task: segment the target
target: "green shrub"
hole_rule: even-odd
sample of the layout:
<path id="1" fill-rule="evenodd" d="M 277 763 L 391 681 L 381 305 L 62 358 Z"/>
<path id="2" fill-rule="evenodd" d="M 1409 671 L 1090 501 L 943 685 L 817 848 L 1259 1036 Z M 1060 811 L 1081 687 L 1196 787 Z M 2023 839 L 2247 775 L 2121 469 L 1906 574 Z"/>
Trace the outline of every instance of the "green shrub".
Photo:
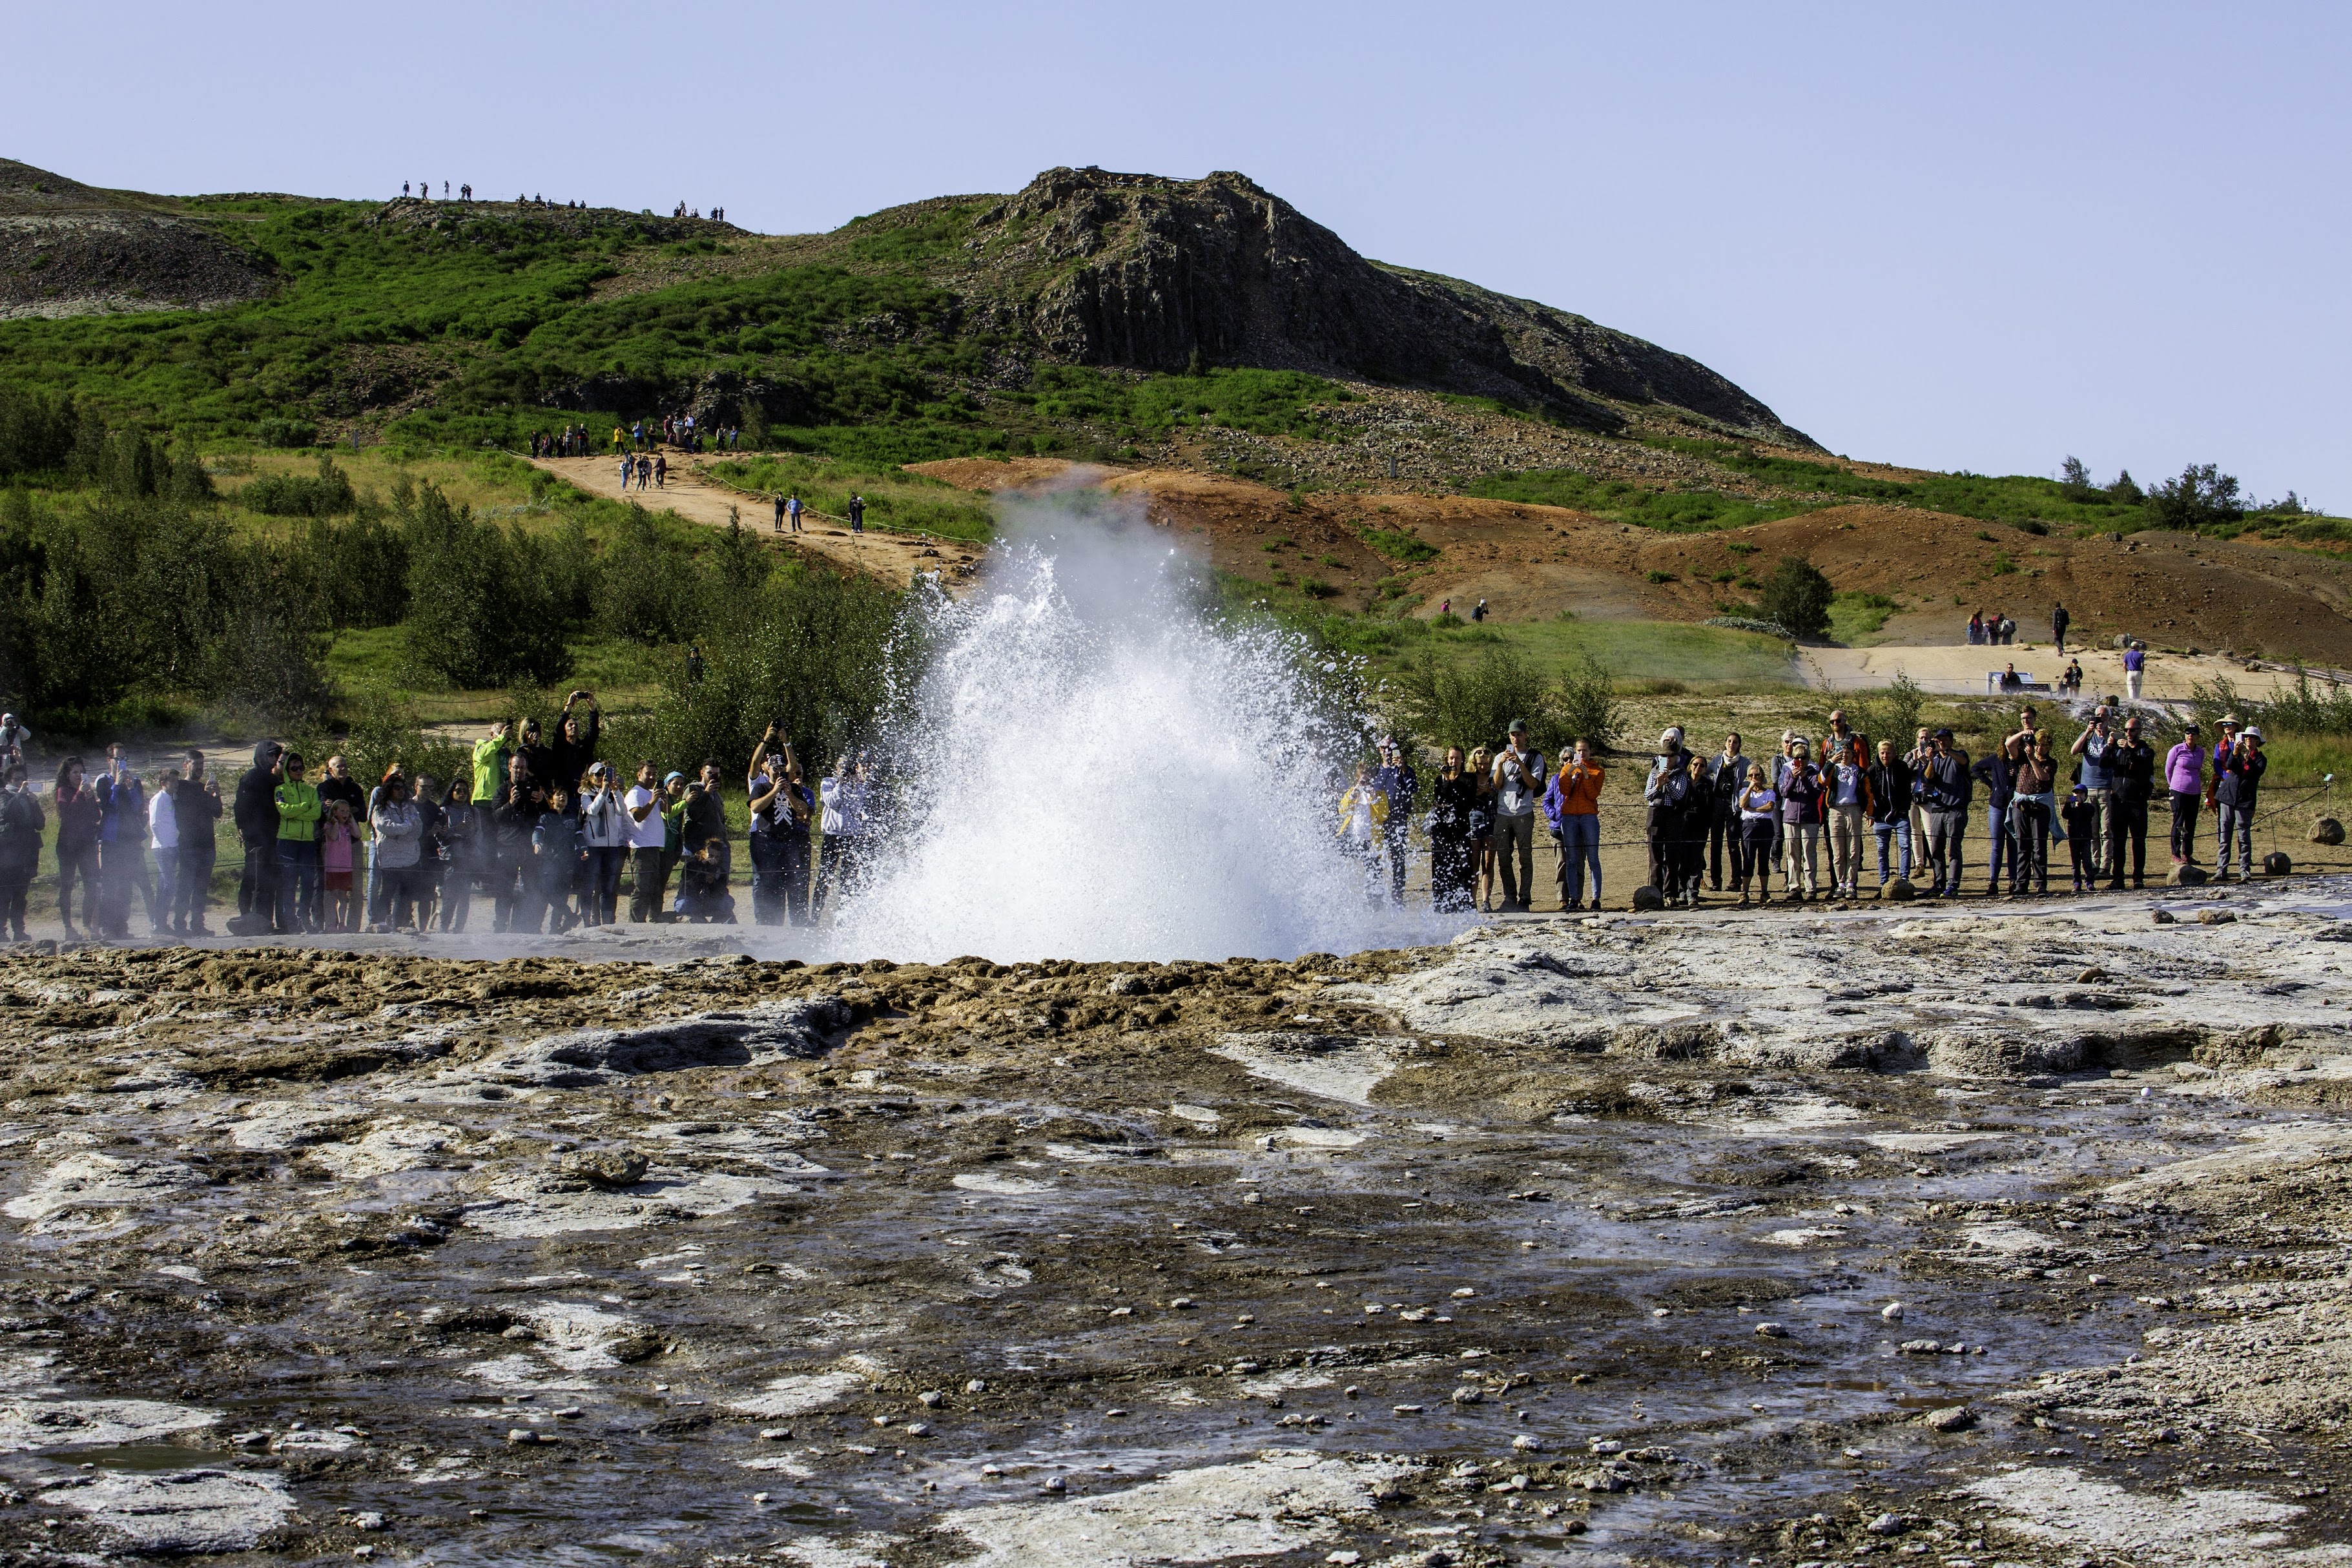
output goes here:
<path id="1" fill-rule="evenodd" d="M 254 437 L 257 444 L 267 447 L 283 448 L 307 447 L 315 444 L 318 432 L 315 425 L 297 419 L 272 416 L 258 420 L 254 426 Z"/>
<path id="2" fill-rule="evenodd" d="M 347 474 L 337 465 L 331 454 L 320 454 L 316 476 L 267 475 L 252 479 L 236 494 L 236 502 L 265 516 L 321 518 L 349 514 L 356 509 L 358 500 Z"/>
<path id="3" fill-rule="evenodd" d="M 1565 671 L 1559 689 L 1557 710 L 1563 745 L 1581 736 L 1590 742 L 1596 752 L 1613 750 L 1623 727 L 1623 711 L 1617 696 L 1615 676 L 1589 648 Z"/>
<path id="4" fill-rule="evenodd" d="M 1438 745 L 1460 745 L 1465 752 L 1480 745 L 1500 746 L 1512 719 L 1526 719 L 1538 745 L 1548 752 L 1556 749 L 1560 731 L 1544 680 L 1534 668 L 1506 648 L 1496 645 L 1461 663 L 1445 663 L 1427 655 L 1401 672 L 1396 684 L 1397 701 L 1412 731 Z"/>
<path id="5" fill-rule="evenodd" d="M 1826 577 L 1803 556 L 1783 557 L 1762 588 L 1761 607 L 1766 616 L 1799 637 L 1819 637 L 1828 630 L 1830 607 L 1834 594 Z"/>
<path id="6" fill-rule="evenodd" d="M 1362 536 L 1366 543 L 1381 554 L 1391 560 L 1411 563 L 1434 559 L 1441 552 L 1438 549 L 1410 534 L 1393 531 L 1374 529 L 1366 531 Z"/>

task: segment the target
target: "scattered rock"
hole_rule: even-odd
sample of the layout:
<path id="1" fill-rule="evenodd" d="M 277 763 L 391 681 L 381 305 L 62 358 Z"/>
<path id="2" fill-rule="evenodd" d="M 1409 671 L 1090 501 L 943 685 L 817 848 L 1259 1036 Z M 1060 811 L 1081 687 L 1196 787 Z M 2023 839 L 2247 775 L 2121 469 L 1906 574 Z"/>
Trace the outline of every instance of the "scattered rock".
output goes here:
<path id="1" fill-rule="evenodd" d="M 2167 879 L 2168 884 L 2176 887 L 2200 887 L 2207 884 L 2210 879 L 2209 874 L 2204 868 L 2191 864 L 2185 863 L 2173 867 Z"/>
<path id="2" fill-rule="evenodd" d="M 1907 879 L 1897 877 L 1885 885 L 1880 895 L 1883 900 L 1900 902 L 1913 900 L 1916 896 L 1916 887 Z"/>
<path id="3" fill-rule="evenodd" d="M 1637 911 L 1654 911 L 1664 909 L 1664 898 L 1655 886 L 1644 884 L 1634 890 L 1632 900 L 1632 908 Z"/>
<path id="4" fill-rule="evenodd" d="M 2233 911 L 2214 908 L 2207 908 L 2198 911 L 2198 920 L 2200 924 L 2210 926 L 2235 923 L 2239 918 Z"/>
<path id="5" fill-rule="evenodd" d="M 2313 822 L 2309 834 L 2309 840 L 2314 843 L 2329 847 L 2340 846 L 2345 840 L 2344 828 L 2338 820 L 2331 816 L 2321 816 Z"/>
<path id="6" fill-rule="evenodd" d="M 1880 1314 L 1883 1320 L 1889 1322 L 1901 1322 L 1905 1315 L 1905 1306 L 1900 1302 L 1892 1302 L 1882 1309 Z"/>
<path id="7" fill-rule="evenodd" d="M 2290 875 L 2293 869 L 2293 863 L 2290 857 L 2283 851 L 2273 851 L 2263 858 L 2262 866 L 2265 874 L 2274 877 L 2284 877 Z"/>
<path id="8" fill-rule="evenodd" d="M 1884 1537 L 1901 1533 L 1905 1528 L 1905 1522 L 1901 1517 L 1890 1512 L 1881 1514 L 1871 1520 L 1865 1527 L 1869 1533 Z"/>
<path id="9" fill-rule="evenodd" d="M 649 1166 L 646 1155 L 626 1148 L 611 1148 L 576 1152 L 561 1157 L 557 1165 L 560 1175 L 584 1181 L 596 1187 L 610 1190 L 626 1189 L 642 1182 Z"/>
<path id="10" fill-rule="evenodd" d="M 2158 908 L 2151 912 L 2151 922 L 2158 925 L 2168 925 L 2178 923 L 2177 918 L 2170 910 Z"/>
<path id="11" fill-rule="evenodd" d="M 1976 1415 L 1967 1405 L 1957 1405 L 1929 1411 L 1922 1418 L 1923 1424 L 1937 1432 L 1951 1433 L 1968 1430 L 1976 1425 Z"/>
<path id="12" fill-rule="evenodd" d="M 1756 1335 L 1768 1338 L 1789 1338 L 1789 1331 L 1781 1324 L 1776 1321 L 1764 1321 L 1757 1324 L 1755 1330 Z"/>

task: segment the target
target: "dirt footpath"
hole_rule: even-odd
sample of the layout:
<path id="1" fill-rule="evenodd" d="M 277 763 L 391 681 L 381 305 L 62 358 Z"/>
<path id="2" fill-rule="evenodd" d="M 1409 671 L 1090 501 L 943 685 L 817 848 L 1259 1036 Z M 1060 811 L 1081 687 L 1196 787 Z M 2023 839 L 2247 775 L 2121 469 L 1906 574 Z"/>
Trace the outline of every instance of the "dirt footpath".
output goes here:
<path id="1" fill-rule="evenodd" d="M 724 529 L 734 517 L 761 538 L 781 542 L 785 548 L 903 586 L 915 573 L 937 573 L 951 593 L 970 583 L 982 551 L 978 545 L 919 534 L 889 532 L 869 527 L 864 533 L 852 533 L 845 521 L 807 516 L 801 534 L 774 531 L 772 496 L 737 489 L 706 477 L 699 458 L 671 449 L 666 486 L 653 490 L 622 489 L 617 457 L 525 459 L 586 492 L 608 499 L 633 500 L 653 511 L 668 511 L 689 521 Z"/>

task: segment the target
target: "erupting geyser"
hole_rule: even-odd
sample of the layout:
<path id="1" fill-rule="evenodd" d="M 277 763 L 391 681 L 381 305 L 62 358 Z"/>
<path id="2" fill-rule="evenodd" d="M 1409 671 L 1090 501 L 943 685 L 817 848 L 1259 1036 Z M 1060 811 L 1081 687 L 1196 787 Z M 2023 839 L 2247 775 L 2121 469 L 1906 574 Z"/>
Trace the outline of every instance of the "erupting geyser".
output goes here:
<path id="1" fill-rule="evenodd" d="M 1160 534 L 1049 500 L 1024 504 L 1012 516 L 987 588 L 968 602 L 935 605 L 925 671 L 890 725 L 887 784 L 897 819 L 860 894 L 846 907 L 831 945 L 841 953 L 935 961 L 971 952 L 1000 960 L 1285 957 L 1444 939 L 1449 923 L 1372 903 L 1364 866 L 1336 841 L 1338 792 L 1363 750 L 1365 721 L 1318 700 L 1299 669 L 1300 646 L 1276 630 L 1222 626 L 1200 606 L 1196 568 Z"/>

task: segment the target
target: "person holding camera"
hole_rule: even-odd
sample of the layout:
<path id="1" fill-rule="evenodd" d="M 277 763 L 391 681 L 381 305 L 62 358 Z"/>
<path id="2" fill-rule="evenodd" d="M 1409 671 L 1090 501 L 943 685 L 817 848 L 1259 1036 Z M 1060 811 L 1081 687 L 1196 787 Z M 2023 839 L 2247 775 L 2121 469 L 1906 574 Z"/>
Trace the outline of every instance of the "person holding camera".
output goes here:
<path id="1" fill-rule="evenodd" d="M 1507 743 L 1496 755 L 1492 770 L 1495 851 L 1504 890 L 1504 910 L 1524 912 L 1530 910 L 1534 885 L 1532 859 L 1535 816 L 1546 781 L 1543 757 L 1529 744 L 1527 721 L 1514 718 L 1509 726 Z"/>

